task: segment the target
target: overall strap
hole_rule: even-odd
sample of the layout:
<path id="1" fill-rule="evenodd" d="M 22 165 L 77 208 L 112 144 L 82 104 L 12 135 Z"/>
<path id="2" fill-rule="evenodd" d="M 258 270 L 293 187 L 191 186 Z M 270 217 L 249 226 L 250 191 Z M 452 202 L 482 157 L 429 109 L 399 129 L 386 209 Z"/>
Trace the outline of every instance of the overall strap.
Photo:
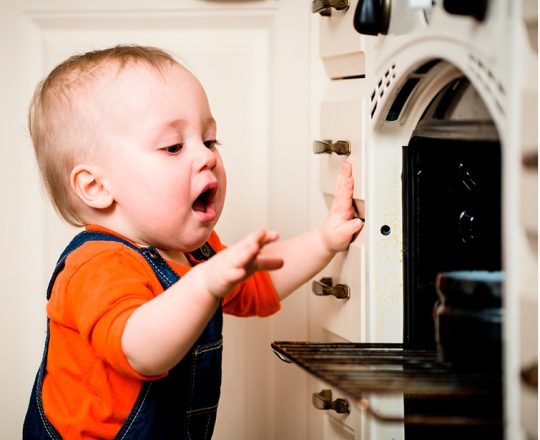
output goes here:
<path id="1" fill-rule="evenodd" d="M 119 242 L 127 246 L 141 254 L 150 265 L 161 284 L 164 289 L 166 289 L 179 280 L 179 276 L 161 256 L 155 247 L 152 246 L 139 248 L 124 238 L 108 233 L 97 231 L 85 230 L 76 235 L 68 245 L 60 256 L 50 280 L 47 290 L 47 300 L 49 300 L 51 295 L 53 286 L 59 273 L 64 269 L 66 258 L 74 251 L 87 242 L 92 241 L 108 241 Z M 207 260 L 216 253 L 208 243 L 204 243 L 200 248 L 190 253 L 196 260 L 201 261 Z"/>
<path id="2" fill-rule="evenodd" d="M 122 243 L 135 250 L 139 250 L 133 244 L 122 238 L 114 235 L 101 232 L 85 230 L 74 237 L 59 257 L 54 271 L 49 282 L 47 290 L 47 300 L 49 300 L 51 295 L 53 286 L 59 273 L 64 269 L 66 258 L 74 251 L 88 241 L 113 241 Z"/>

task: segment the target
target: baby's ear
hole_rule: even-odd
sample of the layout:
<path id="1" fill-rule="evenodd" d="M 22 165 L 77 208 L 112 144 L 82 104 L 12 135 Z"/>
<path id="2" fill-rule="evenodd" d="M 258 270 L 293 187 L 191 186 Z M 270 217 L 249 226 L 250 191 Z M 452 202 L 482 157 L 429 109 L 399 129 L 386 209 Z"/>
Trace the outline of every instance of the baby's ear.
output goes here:
<path id="1" fill-rule="evenodd" d="M 98 209 L 105 209 L 111 206 L 114 200 L 111 193 L 106 180 L 101 175 L 97 166 L 81 164 L 73 168 L 70 177 L 70 183 L 72 188 L 84 204 L 90 207 Z"/>

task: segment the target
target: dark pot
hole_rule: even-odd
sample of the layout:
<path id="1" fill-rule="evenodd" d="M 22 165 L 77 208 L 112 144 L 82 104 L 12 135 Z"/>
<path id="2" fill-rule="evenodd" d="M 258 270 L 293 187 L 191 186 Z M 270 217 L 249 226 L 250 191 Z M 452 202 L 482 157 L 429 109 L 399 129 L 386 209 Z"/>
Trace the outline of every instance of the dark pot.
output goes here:
<path id="1" fill-rule="evenodd" d="M 436 288 L 439 300 L 435 306 L 434 313 L 436 338 L 439 360 L 450 364 L 460 370 L 481 370 L 485 372 L 500 372 L 502 364 L 502 339 L 501 335 L 503 315 L 501 304 L 501 289 L 504 276 L 503 272 L 475 271 L 458 271 L 452 272 L 438 273 L 436 280 Z"/>

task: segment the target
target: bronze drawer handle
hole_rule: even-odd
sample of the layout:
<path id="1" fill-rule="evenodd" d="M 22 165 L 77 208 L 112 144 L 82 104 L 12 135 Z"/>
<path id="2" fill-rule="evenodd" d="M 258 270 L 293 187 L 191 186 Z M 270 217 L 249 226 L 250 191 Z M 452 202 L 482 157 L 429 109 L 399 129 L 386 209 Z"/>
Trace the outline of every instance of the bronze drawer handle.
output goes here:
<path id="1" fill-rule="evenodd" d="M 539 363 L 535 362 L 521 369 L 521 379 L 523 384 L 532 389 L 538 390 L 538 364 Z"/>
<path id="2" fill-rule="evenodd" d="M 312 402 L 314 407 L 321 410 L 332 410 L 340 414 L 350 414 L 350 408 L 349 401 L 345 399 L 339 398 L 332 401 L 332 391 L 329 389 L 324 389 L 318 393 L 313 393 L 312 398 Z"/>
<path id="3" fill-rule="evenodd" d="M 346 140 L 339 140 L 333 143 L 332 140 L 317 140 L 313 142 L 313 151 L 315 154 L 328 153 L 334 153 L 338 155 L 348 155 L 351 153 L 351 149 L 350 142 Z"/>
<path id="4" fill-rule="evenodd" d="M 322 296 L 333 296 L 339 299 L 350 299 L 350 289 L 348 285 L 344 284 L 337 284 L 333 287 L 333 282 L 331 277 L 324 277 L 317 281 L 313 280 L 312 285 L 312 290 L 315 295 Z"/>
<path id="5" fill-rule="evenodd" d="M 522 160 L 522 165 L 525 169 L 530 171 L 533 172 L 538 172 L 538 153 L 536 152 L 530 152 L 532 153 L 527 153 L 523 155 Z"/>
<path id="6" fill-rule="evenodd" d="M 312 13 L 318 13 L 322 16 L 331 16 L 332 12 L 332 8 L 338 10 L 347 10 L 349 7 L 349 0 L 312 0 Z"/>

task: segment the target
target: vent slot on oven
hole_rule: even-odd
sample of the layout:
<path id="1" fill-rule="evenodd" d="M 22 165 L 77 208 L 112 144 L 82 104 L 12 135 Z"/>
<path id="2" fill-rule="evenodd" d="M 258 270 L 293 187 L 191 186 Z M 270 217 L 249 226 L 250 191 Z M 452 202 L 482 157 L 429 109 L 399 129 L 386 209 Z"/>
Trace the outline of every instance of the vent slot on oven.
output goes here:
<path id="1" fill-rule="evenodd" d="M 418 67 L 415 71 L 408 75 L 407 79 L 402 85 L 391 105 L 386 116 L 386 121 L 396 121 L 398 120 L 405 105 L 414 91 L 422 80 L 431 70 L 434 67 L 440 63 L 442 59 L 433 59 Z M 373 118 L 377 105 L 377 99 L 371 110 L 371 118 Z M 371 101 L 374 102 L 375 90 L 371 97 Z M 378 83 L 380 88 L 382 81 Z M 392 77 L 395 78 L 395 72 Z M 391 84 L 388 82 L 387 86 Z M 379 96 L 382 98 L 382 94 Z"/>

